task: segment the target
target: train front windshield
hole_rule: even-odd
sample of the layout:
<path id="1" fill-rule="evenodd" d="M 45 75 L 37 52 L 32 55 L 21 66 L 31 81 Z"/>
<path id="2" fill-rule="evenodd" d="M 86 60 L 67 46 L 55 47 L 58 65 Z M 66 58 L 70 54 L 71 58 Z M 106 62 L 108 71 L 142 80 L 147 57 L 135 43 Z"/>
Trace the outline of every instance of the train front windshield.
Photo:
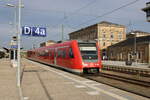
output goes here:
<path id="1" fill-rule="evenodd" d="M 97 62 L 98 60 L 98 55 L 96 45 L 96 43 L 79 43 L 79 47 L 83 61 L 86 62 Z"/>

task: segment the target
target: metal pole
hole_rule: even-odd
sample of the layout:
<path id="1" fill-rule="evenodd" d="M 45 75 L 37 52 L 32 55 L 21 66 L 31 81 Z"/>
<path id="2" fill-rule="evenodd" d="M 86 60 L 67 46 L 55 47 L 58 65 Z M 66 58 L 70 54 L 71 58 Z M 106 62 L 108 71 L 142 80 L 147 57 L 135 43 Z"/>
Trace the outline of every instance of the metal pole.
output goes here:
<path id="1" fill-rule="evenodd" d="M 15 49 L 13 49 L 13 61 L 15 61 Z"/>
<path id="2" fill-rule="evenodd" d="M 137 60 L 137 54 L 136 50 L 137 52 L 136 47 L 136 32 L 134 35 L 134 54 L 135 64 L 136 66 Z"/>
<path id="3" fill-rule="evenodd" d="M 17 8 L 18 7 L 14 6 L 15 7 L 14 18 L 14 33 L 16 37 L 17 35 L 16 29 L 17 31 L 16 22 L 17 24 L 16 20 L 16 15 L 17 17 L 16 13 L 17 14 L 16 10 L 17 12 Z M 16 61 L 16 49 L 14 49 L 14 61 Z M 16 45 L 16 44 L 15 43 L 15 45 Z"/>
<path id="4" fill-rule="evenodd" d="M 18 69 L 17 74 L 18 72 L 17 79 L 17 86 L 20 87 L 20 73 L 21 65 L 20 67 L 21 63 L 20 60 L 21 62 L 20 57 L 20 43 L 21 35 L 20 37 L 21 31 L 21 0 L 19 0 L 18 3 L 18 33 L 17 31 L 18 35 L 18 39 L 17 37 L 18 41 L 18 54 L 17 52 L 18 60 Z"/>
<path id="5" fill-rule="evenodd" d="M 64 27 L 62 23 L 62 43 L 64 40 Z"/>
<path id="6" fill-rule="evenodd" d="M 148 49 L 149 54 L 148 57 L 148 62 L 150 68 L 150 44 L 149 42 Z"/>

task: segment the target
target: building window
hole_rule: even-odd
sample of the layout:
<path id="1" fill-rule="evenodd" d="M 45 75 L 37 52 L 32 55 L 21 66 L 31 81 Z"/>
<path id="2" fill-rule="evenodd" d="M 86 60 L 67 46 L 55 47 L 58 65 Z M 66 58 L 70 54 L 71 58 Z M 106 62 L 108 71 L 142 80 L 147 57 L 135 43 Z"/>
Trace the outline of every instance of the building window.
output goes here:
<path id="1" fill-rule="evenodd" d="M 86 39 L 90 39 L 90 35 L 87 35 Z"/>
<path id="2" fill-rule="evenodd" d="M 107 35 L 103 34 L 103 38 L 106 38 L 106 36 Z"/>
<path id="3" fill-rule="evenodd" d="M 104 47 L 106 45 L 104 41 L 103 44 Z"/>
<path id="4" fill-rule="evenodd" d="M 121 32 L 119 32 L 119 34 L 124 34 Z"/>
<path id="5" fill-rule="evenodd" d="M 118 36 L 118 39 L 122 40 L 120 39 L 122 39 L 122 35 L 120 33 Z"/>
<path id="6" fill-rule="evenodd" d="M 113 57 L 113 51 L 111 51 L 110 54 L 111 57 Z"/>
<path id="7" fill-rule="evenodd" d="M 95 31 L 94 36 L 94 38 L 97 38 L 97 35 Z"/>
<path id="8" fill-rule="evenodd" d="M 110 38 L 114 38 L 113 34 L 111 34 Z"/>

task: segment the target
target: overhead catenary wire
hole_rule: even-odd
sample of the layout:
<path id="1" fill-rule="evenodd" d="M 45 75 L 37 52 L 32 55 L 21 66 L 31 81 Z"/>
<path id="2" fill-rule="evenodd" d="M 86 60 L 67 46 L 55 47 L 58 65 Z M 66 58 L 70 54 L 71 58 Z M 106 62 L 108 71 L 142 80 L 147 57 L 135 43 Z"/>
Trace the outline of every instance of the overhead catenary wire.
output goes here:
<path id="1" fill-rule="evenodd" d="M 116 11 L 118 11 L 118 10 L 128 6 L 137 2 L 138 1 L 140 0 L 135 0 L 133 1 L 128 3 L 118 8 L 114 9 L 99 16 L 95 16 L 95 18 L 91 19 L 90 20 L 91 21 L 92 21 L 98 18 L 111 14 Z M 90 5 L 95 2 L 97 1 L 95 0 L 92 1 L 88 3 L 84 6 L 78 9 L 77 9 L 73 12 L 72 13 L 68 18 L 68 16 L 62 19 L 63 20 L 64 20 L 71 17 L 73 15 L 77 13 Z M 89 22 L 89 19 L 88 21 L 85 22 L 78 25 L 79 26 L 85 24 Z M 72 25 L 70 26 L 72 29 L 76 29 L 77 28 L 72 26 Z M 47 11 L 48 11 L 48 10 L 47 9 Z M 94 17 L 94 16 L 93 15 L 93 17 Z M 59 20 L 59 22 L 60 22 L 60 21 Z M 60 23 L 59 24 L 60 26 Z M 52 26 L 51 25 L 51 27 L 52 27 Z"/>
<path id="2" fill-rule="evenodd" d="M 100 16 L 96 15 L 85 14 L 86 17 L 87 15 L 95 17 L 95 18 L 89 20 L 85 22 L 78 25 L 79 26 L 85 24 L 90 21 L 96 20 L 98 18 L 105 16 L 114 12 L 120 9 L 130 5 L 140 0 L 134 0 L 136 1 L 129 2 L 129 3 L 122 6 L 111 11 L 105 13 L 101 15 Z M 90 5 L 95 2 L 97 1 L 95 0 L 94 0 L 88 3 L 84 6 L 80 8 L 75 10 L 74 12 L 70 12 L 71 15 L 70 16 L 66 16 L 66 12 L 65 14 L 65 18 L 64 16 L 59 22 L 58 20 L 59 24 L 52 25 L 55 26 L 53 27 L 60 25 L 60 22 L 65 20 L 69 18 L 77 13 Z M 55 11 L 58 12 L 62 12 L 65 13 L 63 11 Z M 40 10 L 43 11 L 50 11 L 48 10 Z M 114 18 L 117 19 L 122 19 L 120 18 Z M 31 12 L 31 9 L 30 10 Z M 33 9 L 32 8 L 32 10 L 33 10 Z M 68 12 L 67 11 L 67 13 L 68 13 Z M 81 14 L 81 13 L 80 12 L 80 14 Z M 73 29 L 73 26 L 72 27 Z M 75 30 L 75 27 L 74 28 Z"/>
<path id="3" fill-rule="evenodd" d="M 80 8 L 79 8 L 72 12 L 72 13 L 68 18 L 68 16 L 64 18 L 63 18 L 58 22 L 62 22 L 70 17 L 74 15 L 80 11 L 86 8 L 87 7 L 88 7 L 92 4 L 98 0 L 94 0 L 90 2 Z M 59 25 L 58 23 L 57 25 Z"/>
<path id="4" fill-rule="evenodd" d="M 121 9 L 131 5 L 141 0 L 135 0 L 131 2 L 130 2 L 119 7 L 105 13 L 94 18 L 86 21 L 74 27 L 77 27 L 83 25 L 87 23 L 95 20 L 99 18 L 103 17 L 107 15 L 109 15 Z"/>
<path id="5" fill-rule="evenodd" d="M 77 9 L 70 15 L 72 16 L 81 10 L 87 7 L 96 1 L 97 0 L 94 0 L 88 3 L 82 7 L 78 9 Z M 67 18 L 66 13 L 64 13 L 64 17 L 58 22 L 62 21 L 62 22 L 66 20 L 68 17 Z M 60 25 L 60 23 L 56 25 L 55 26 Z M 54 25 L 52 26 L 53 28 L 54 26 Z M 70 16 L 69 15 L 69 17 L 70 17 Z M 73 29 L 73 28 L 72 27 L 72 29 Z"/>

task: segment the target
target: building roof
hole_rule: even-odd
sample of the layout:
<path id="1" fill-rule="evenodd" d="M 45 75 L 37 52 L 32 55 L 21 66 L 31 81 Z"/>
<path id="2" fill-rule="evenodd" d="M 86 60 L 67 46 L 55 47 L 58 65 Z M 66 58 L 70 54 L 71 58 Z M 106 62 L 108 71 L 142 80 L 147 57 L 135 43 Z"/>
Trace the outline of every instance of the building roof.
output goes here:
<path id="1" fill-rule="evenodd" d="M 4 52 L 4 50 L 0 48 L 0 52 Z"/>
<path id="2" fill-rule="evenodd" d="M 52 42 L 56 43 L 57 42 L 53 40 L 49 40 L 45 42 Z"/>
<path id="3" fill-rule="evenodd" d="M 149 32 L 139 31 L 141 30 L 136 30 L 128 33 L 139 33 L 150 34 Z"/>
<path id="4" fill-rule="evenodd" d="M 57 43 L 53 40 L 48 40 L 48 41 L 40 43 L 40 44 L 51 43 Z"/>
<path id="5" fill-rule="evenodd" d="M 125 27 L 126 26 L 122 25 L 110 22 L 107 21 L 103 21 L 97 24 L 108 25 L 112 25 Z"/>
<path id="6" fill-rule="evenodd" d="M 82 28 L 78 30 L 74 31 L 70 33 L 69 34 L 69 35 L 74 33 L 79 32 L 88 28 L 91 27 L 98 25 L 99 24 L 94 24 L 89 26 L 88 26 L 84 28 Z"/>
<path id="7" fill-rule="evenodd" d="M 125 27 L 126 26 L 122 25 L 110 22 L 106 21 L 102 21 L 100 22 L 86 27 L 73 32 L 69 33 L 69 35 L 83 30 L 88 28 L 91 27 L 95 26 L 99 24 L 100 25 L 113 25 L 121 27 Z"/>
<path id="8" fill-rule="evenodd" d="M 129 38 L 125 40 L 113 45 L 109 46 L 110 47 L 124 46 L 129 45 L 134 45 L 134 40 L 135 38 Z M 137 43 L 150 43 L 150 36 L 144 36 L 140 37 L 136 37 L 136 44 Z"/>
<path id="9" fill-rule="evenodd" d="M 136 37 L 149 36 L 150 36 L 150 33 L 137 30 L 136 31 L 132 31 L 127 34 L 126 35 L 127 38 L 133 38 L 136 34 Z M 135 35 L 133 34 L 131 33 L 135 33 Z"/>

